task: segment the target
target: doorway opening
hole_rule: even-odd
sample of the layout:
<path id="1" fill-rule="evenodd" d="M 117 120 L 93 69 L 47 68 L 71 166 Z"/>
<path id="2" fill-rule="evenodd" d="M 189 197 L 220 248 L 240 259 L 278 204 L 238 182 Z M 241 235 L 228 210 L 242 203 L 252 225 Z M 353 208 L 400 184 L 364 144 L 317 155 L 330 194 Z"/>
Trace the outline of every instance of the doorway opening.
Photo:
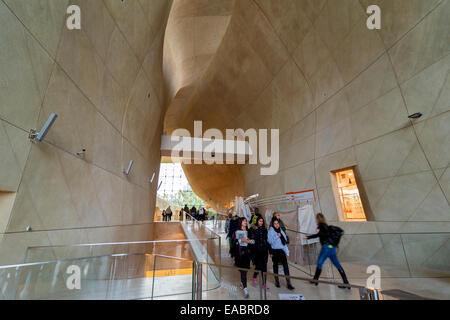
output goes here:
<path id="1" fill-rule="evenodd" d="M 367 221 L 367 217 L 364 209 L 360 191 L 358 187 L 358 180 L 353 167 L 349 168 L 343 169 L 332 172 L 332 179 L 339 215 L 342 221 Z"/>

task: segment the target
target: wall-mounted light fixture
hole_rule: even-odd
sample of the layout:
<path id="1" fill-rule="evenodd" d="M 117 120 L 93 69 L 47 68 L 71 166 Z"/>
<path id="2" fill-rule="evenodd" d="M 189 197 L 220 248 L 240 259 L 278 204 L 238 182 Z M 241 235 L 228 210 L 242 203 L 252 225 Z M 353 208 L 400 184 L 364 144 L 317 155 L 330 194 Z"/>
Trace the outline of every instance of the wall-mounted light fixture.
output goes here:
<path id="1" fill-rule="evenodd" d="M 130 160 L 129 164 L 127 169 L 123 171 L 124 174 L 128 176 L 130 174 L 134 161 L 132 160 Z"/>
<path id="2" fill-rule="evenodd" d="M 151 179 L 148 181 L 151 183 L 153 183 L 156 173 L 154 172 Z"/>
<path id="3" fill-rule="evenodd" d="M 409 119 L 418 119 L 422 117 L 423 115 L 422 113 L 418 112 L 416 113 L 415 113 L 411 115 L 408 116 Z"/>
<path id="4" fill-rule="evenodd" d="M 43 141 L 46 136 L 51 128 L 53 124 L 58 116 L 54 113 L 52 113 L 42 128 L 39 132 L 33 129 L 30 130 L 29 137 L 32 141 L 36 141 L 40 142 Z"/>
<path id="5" fill-rule="evenodd" d="M 87 150 L 84 148 L 83 149 L 75 154 L 78 156 L 83 157 L 86 153 Z"/>

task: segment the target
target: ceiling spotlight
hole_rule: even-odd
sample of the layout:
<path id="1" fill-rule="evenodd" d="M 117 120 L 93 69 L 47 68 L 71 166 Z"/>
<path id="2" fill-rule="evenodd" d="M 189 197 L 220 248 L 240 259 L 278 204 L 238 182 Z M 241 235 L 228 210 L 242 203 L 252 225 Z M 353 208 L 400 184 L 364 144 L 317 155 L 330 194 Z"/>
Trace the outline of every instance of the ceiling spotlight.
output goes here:
<path id="1" fill-rule="evenodd" d="M 418 119 L 422 117 L 423 115 L 422 113 L 418 112 L 416 113 L 415 113 L 411 115 L 408 116 L 409 119 Z"/>
<path id="2" fill-rule="evenodd" d="M 58 116 L 54 113 L 52 113 L 42 128 L 40 132 L 35 131 L 37 130 L 31 129 L 29 135 L 29 139 L 40 142 L 43 141 L 46 136 L 51 128 L 53 124 Z"/>
<path id="3" fill-rule="evenodd" d="M 134 161 L 132 160 L 130 160 L 129 164 L 127 169 L 123 171 L 124 174 L 128 176 L 130 174 Z"/>

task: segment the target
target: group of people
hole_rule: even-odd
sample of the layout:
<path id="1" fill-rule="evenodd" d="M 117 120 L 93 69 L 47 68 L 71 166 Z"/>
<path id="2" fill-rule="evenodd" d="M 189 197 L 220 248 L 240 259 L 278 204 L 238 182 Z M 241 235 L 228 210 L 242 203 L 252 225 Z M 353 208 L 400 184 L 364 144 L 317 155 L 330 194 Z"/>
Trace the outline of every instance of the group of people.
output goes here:
<path id="1" fill-rule="evenodd" d="M 163 210 L 162 214 L 163 220 L 163 221 L 168 222 L 172 221 L 172 217 L 173 213 L 170 206 L 167 209 Z"/>
<path id="2" fill-rule="evenodd" d="M 186 213 L 188 213 L 188 215 L 186 215 L 186 219 L 190 219 L 192 217 L 197 220 L 200 221 L 204 221 L 208 219 L 208 213 L 206 209 L 201 206 L 197 209 L 194 204 L 190 210 L 187 205 L 186 203 L 184 207 L 182 210 L 183 211 Z"/>
<path id="3" fill-rule="evenodd" d="M 247 273 L 246 269 L 250 269 L 251 262 L 253 262 L 256 271 L 253 275 L 253 285 L 258 286 L 258 275 L 261 271 L 264 275 L 262 280 L 265 290 L 269 291 L 266 274 L 269 256 L 272 260 L 273 266 L 273 273 L 278 276 L 279 264 L 283 266 L 284 275 L 286 276 L 286 285 L 289 290 L 295 289 L 292 285 L 290 277 L 289 266 L 287 259 L 289 256 L 289 238 L 286 233 L 286 229 L 285 225 L 281 219 L 279 213 L 275 212 L 272 217 L 269 228 L 267 228 L 263 217 L 256 208 L 250 222 L 245 218 L 229 215 L 228 219 L 225 226 L 230 247 L 230 255 L 235 261 L 235 266 L 239 268 L 241 282 L 243 287 L 245 298 L 249 298 L 249 293 L 247 285 Z M 331 236 L 331 226 L 329 227 L 325 218 L 320 212 L 316 217 L 318 228 L 318 233 L 307 237 L 307 239 L 319 238 L 322 245 L 322 249 L 319 255 L 316 272 L 312 281 L 317 286 L 323 264 L 329 257 L 338 270 L 342 277 L 344 284 L 349 284 L 344 271 L 337 258 L 336 251 L 337 244 Z M 276 288 L 280 287 L 279 276 L 274 277 Z M 345 285 L 339 287 L 348 288 Z"/>
<path id="4" fill-rule="evenodd" d="M 195 219 L 199 221 L 204 221 L 208 219 L 208 213 L 205 208 L 204 209 L 201 205 L 198 210 L 195 206 L 194 204 L 190 210 L 186 204 L 179 212 L 179 221 L 183 221 L 185 217 L 188 220 L 190 220 L 192 216 Z M 164 222 L 168 222 L 172 221 L 173 213 L 173 212 L 170 206 L 168 208 L 162 211 L 162 217 Z"/>

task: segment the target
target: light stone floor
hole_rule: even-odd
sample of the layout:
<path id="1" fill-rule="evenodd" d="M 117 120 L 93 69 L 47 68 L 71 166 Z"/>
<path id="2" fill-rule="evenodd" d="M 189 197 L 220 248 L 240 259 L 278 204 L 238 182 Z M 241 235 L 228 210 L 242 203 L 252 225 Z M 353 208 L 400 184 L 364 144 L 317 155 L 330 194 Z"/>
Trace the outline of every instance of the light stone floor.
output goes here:
<path id="1" fill-rule="evenodd" d="M 450 277 L 442 278 L 423 278 L 389 277 L 390 273 L 394 270 L 395 266 L 383 266 L 381 285 L 382 290 L 386 290 L 399 289 L 425 298 L 438 299 L 450 299 Z M 285 284 L 285 280 L 281 279 L 281 289 L 274 286 L 273 277 L 268 277 L 270 291 L 267 294 L 267 299 L 271 300 L 275 299 L 279 299 L 279 294 L 302 294 L 306 300 L 327 300 L 331 299 L 346 300 L 360 300 L 359 289 L 340 289 L 336 286 L 332 285 L 322 284 L 315 286 L 306 281 L 298 280 L 293 280 L 294 291 L 287 290 Z M 208 291 L 204 290 L 203 299 L 220 300 L 240 300 L 244 299 L 239 272 L 225 268 L 221 270 L 222 276 L 222 280 L 219 285 L 215 280 L 207 286 L 212 287 L 219 286 L 219 288 Z M 361 272 L 363 268 L 359 265 L 346 263 L 344 266 L 352 284 L 366 286 L 366 279 Z M 322 275 L 322 280 L 329 280 L 336 278 L 336 282 L 340 281 L 337 271 L 327 262 Z M 259 286 L 254 287 L 252 283 L 252 276 L 249 272 L 248 277 L 248 286 L 251 300 L 256 300 L 260 299 L 260 293 Z M 306 278 L 310 277 L 299 269 L 309 270 L 309 266 L 300 266 L 291 265 L 290 269 L 291 275 Z M 234 261 L 223 253 L 222 264 L 232 266 Z M 163 296 L 162 299 L 186 299 L 189 295 Z M 222 253 L 228 252 L 228 241 L 222 241 Z M 272 271 L 272 265 L 269 259 L 268 271 Z M 395 299 L 394 297 L 384 296 L 385 299 Z M 313 270 L 316 266 L 311 266 Z"/>
<path id="2" fill-rule="evenodd" d="M 64 288 L 51 290 L 42 297 L 36 287 L 37 296 L 30 292 L 24 292 L 17 297 L 28 299 L 125 299 L 153 299 L 167 300 L 192 299 L 192 275 L 176 275 L 178 276 L 156 277 L 154 284 L 152 278 L 107 281 L 99 280 L 83 280 L 81 290 L 74 290 L 70 291 Z M 279 299 L 279 294 L 302 294 L 306 300 L 360 300 L 359 289 L 340 289 L 333 285 L 322 284 L 315 286 L 306 281 L 298 280 L 293 280 L 294 291 L 289 291 L 286 287 L 284 279 L 280 279 L 281 288 L 275 288 L 273 278 L 269 277 L 268 281 L 270 290 L 266 295 L 269 300 Z M 381 284 L 382 290 L 399 289 L 422 297 L 436 299 L 450 299 L 450 278 L 382 278 Z M 203 300 L 243 300 L 244 296 L 238 271 L 222 267 L 221 274 L 221 282 L 211 276 L 211 272 L 206 273 L 210 279 L 203 278 Z M 346 263 L 344 266 L 352 284 L 366 286 L 366 281 L 360 272 L 361 266 Z M 248 276 L 248 286 L 251 300 L 260 300 L 260 286 L 253 286 L 251 272 Z M 233 266 L 233 260 L 227 255 L 228 249 L 228 241 L 222 241 L 222 265 Z M 302 266 L 290 265 L 291 276 L 310 278 L 300 269 L 309 270 L 309 266 Z M 323 281 L 332 279 L 338 274 L 331 265 L 326 264 L 323 273 Z M 269 260 L 268 270 L 272 271 L 272 265 Z M 392 297 L 385 296 L 385 299 L 392 299 Z M 311 266 L 313 270 L 316 266 Z"/>

